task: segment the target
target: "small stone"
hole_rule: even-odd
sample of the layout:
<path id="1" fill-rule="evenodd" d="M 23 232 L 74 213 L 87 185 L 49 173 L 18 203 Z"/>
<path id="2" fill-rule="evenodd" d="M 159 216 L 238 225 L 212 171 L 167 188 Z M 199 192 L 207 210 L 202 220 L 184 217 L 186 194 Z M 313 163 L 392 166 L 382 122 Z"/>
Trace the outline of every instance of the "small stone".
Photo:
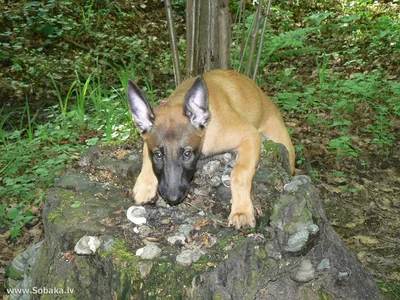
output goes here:
<path id="1" fill-rule="evenodd" d="M 226 174 L 222 176 L 221 179 L 222 183 L 227 186 L 231 185 L 230 184 L 230 175 Z"/>
<path id="2" fill-rule="evenodd" d="M 159 256 L 161 252 L 161 250 L 157 245 L 153 243 L 149 243 L 144 247 L 141 248 L 136 251 L 136 255 L 141 257 L 143 259 L 150 260 L 155 258 Z"/>
<path id="3" fill-rule="evenodd" d="M 323 258 L 319 264 L 318 263 L 317 270 L 321 271 L 322 270 L 329 269 L 330 267 L 330 263 L 329 259 L 325 258 L 324 259 Z"/>
<path id="4" fill-rule="evenodd" d="M 221 164 L 219 161 L 214 160 L 206 163 L 203 167 L 203 171 L 208 177 L 212 177 L 216 171 L 220 168 Z"/>
<path id="5" fill-rule="evenodd" d="M 192 257 L 192 262 L 195 263 L 199 260 L 202 254 L 200 251 L 201 250 L 195 249 L 193 249 L 192 252 L 191 259 Z"/>
<path id="6" fill-rule="evenodd" d="M 144 207 L 140 206 L 132 206 L 128 208 L 127 213 L 127 218 L 132 222 L 137 225 L 142 225 L 146 223 L 147 221 L 145 217 L 144 216 L 146 215 L 146 211 Z"/>
<path id="7" fill-rule="evenodd" d="M 185 250 L 178 255 L 177 254 L 176 260 L 179 265 L 186 266 L 190 266 L 192 263 L 191 250 Z"/>
<path id="8" fill-rule="evenodd" d="M 232 156 L 231 153 L 226 153 L 222 155 L 222 158 L 225 163 L 227 163 L 232 160 Z"/>
<path id="9" fill-rule="evenodd" d="M 192 250 L 188 249 L 183 251 L 176 257 L 177 264 L 184 266 L 189 266 L 193 263 L 197 262 L 200 258 L 201 257 L 201 253 L 198 249 L 194 249 Z"/>
<path id="10" fill-rule="evenodd" d="M 140 226 L 138 230 L 138 232 L 141 236 L 145 237 L 149 235 L 152 231 L 152 230 L 149 226 L 145 225 L 144 226 Z"/>
<path id="11" fill-rule="evenodd" d="M 201 188 L 195 188 L 194 190 L 194 194 L 195 196 L 206 197 L 209 195 L 209 188 L 207 187 L 203 187 Z"/>
<path id="12" fill-rule="evenodd" d="M 219 176 L 216 176 L 212 177 L 212 178 L 208 180 L 208 182 L 211 186 L 215 187 L 220 185 L 222 181 L 221 180 Z"/>
<path id="13" fill-rule="evenodd" d="M 75 253 L 79 255 L 90 255 L 96 253 L 97 249 L 99 248 L 101 244 L 101 240 L 99 237 L 91 236 L 87 236 L 85 235 L 78 241 L 74 248 Z"/>
<path id="14" fill-rule="evenodd" d="M 178 243 L 179 244 L 185 244 L 186 236 L 181 232 L 177 232 L 167 238 L 168 243 L 173 246 L 174 245 Z"/>
<path id="15" fill-rule="evenodd" d="M 319 229 L 318 225 L 314 224 L 310 224 L 308 227 L 308 229 L 309 233 L 314 234 L 316 234 L 319 230 Z"/>
<path id="16" fill-rule="evenodd" d="M 295 273 L 290 276 L 292 280 L 293 280 L 300 283 L 304 283 L 309 281 L 313 279 L 315 275 L 315 271 L 310 260 L 308 259 L 304 259 L 306 260 L 302 260 L 298 269 Z"/>
<path id="17" fill-rule="evenodd" d="M 155 203 L 156 206 L 159 207 L 169 207 L 169 204 L 164 200 L 160 197 L 158 197 Z"/>
<path id="18" fill-rule="evenodd" d="M 142 279 L 146 278 L 149 274 L 152 268 L 153 264 L 150 262 L 140 262 L 139 265 L 139 270 L 141 279 Z"/>
<path id="19" fill-rule="evenodd" d="M 178 231 L 184 234 L 185 237 L 189 237 L 194 229 L 194 226 L 191 224 L 182 224 L 181 226 L 180 224 Z"/>
<path id="20" fill-rule="evenodd" d="M 115 243 L 114 239 L 108 236 L 104 236 L 102 237 L 103 241 L 102 249 L 106 251 L 108 251 L 112 249 L 113 247 L 114 249 Z"/>
<path id="21" fill-rule="evenodd" d="M 338 275 L 338 277 L 345 277 L 349 276 L 349 273 L 347 272 L 339 272 Z"/>
<path id="22" fill-rule="evenodd" d="M 167 218 L 162 220 L 161 219 L 160 223 L 166 225 L 170 223 L 171 223 L 171 218 Z"/>
<path id="23" fill-rule="evenodd" d="M 295 176 L 292 181 L 284 186 L 284 190 L 289 193 L 295 193 L 297 190 L 298 192 L 299 187 L 305 184 L 307 184 L 311 181 L 309 177 L 305 175 L 297 175 L 299 176 Z"/>
<path id="24" fill-rule="evenodd" d="M 288 245 L 284 247 L 285 251 L 290 252 L 297 252 L 303 249 L 305 246 L 308 240 L 309 234 L 308 230 L 306 228 L 302 228 L 299 230 L 294 234 L 289 237 L 287 244 Z"/>

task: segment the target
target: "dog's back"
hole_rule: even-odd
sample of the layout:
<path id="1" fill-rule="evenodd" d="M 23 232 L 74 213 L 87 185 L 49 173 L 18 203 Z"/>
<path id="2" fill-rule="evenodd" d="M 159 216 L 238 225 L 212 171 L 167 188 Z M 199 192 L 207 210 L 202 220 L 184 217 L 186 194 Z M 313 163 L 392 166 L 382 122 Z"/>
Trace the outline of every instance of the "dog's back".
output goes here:
<path id="1" fill-rule="evenodd" d="M 207 87 L 209 99 L 209 106 L 211 113 L 211 120 L 208 126 L 203 147 L 203 154 L 208 155 L 231 150 L 237 148 L 238 144 L 246 137 L 248 132 L 255 128 L 261 133 L 270 139 L 276 142 L 281 143 L 286 147 L 289 153 L 290 164 L 293 172 L 294 170 L 295 156 L 294 148 L 280 112 L 274 104 L 250 78 L 230 70 L 215 70 L 203 75 L 203 77 Z M 183 105 L 185 96 L 196 78 L 191 78 L 181 84 L 175 92 L 168 98 L 168 105 Z"/>

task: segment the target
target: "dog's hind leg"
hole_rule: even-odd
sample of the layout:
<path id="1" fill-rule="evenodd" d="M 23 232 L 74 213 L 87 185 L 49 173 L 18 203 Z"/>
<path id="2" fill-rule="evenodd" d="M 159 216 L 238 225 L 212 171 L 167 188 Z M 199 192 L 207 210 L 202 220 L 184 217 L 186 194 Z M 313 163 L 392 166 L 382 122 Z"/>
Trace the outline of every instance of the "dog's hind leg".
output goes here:
<path id="1" fill-rule="evenodd" d="M 133 189 L 133 193 L 136 205 L 142 205 L 151 202 L 155 198 L 157 191 L 158 181 L 153 171 L 152 164 L 150 158 L 147 144 L 144 141 L 143 150 L 143 156 L 142 169 L 137 179 Z"/>
<path id="2" fill-rule="evenodd" d="M 275 113 L 271 113 L 271 110 L 278 110 L 274 105 L 270 105 L 265 112 L 264 120 L 258 130 L 271 140 L 275 142 L 280 143 L 284 145 L 288 151 L 289 157 L 289 161 L 291 169 L 292 175 L 293 175 L 295 168 L 295 152 L 289 133 L 282 117 L 279 112 L 279 111 Z"/>

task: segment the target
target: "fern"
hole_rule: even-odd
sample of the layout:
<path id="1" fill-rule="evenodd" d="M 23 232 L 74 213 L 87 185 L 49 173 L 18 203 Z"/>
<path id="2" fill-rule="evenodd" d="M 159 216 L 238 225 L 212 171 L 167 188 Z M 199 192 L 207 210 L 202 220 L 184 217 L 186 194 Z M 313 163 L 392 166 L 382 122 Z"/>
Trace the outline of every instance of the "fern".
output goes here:
<path id="1" fill-rule="evenodd" d="M 304 43 L 309 33 L 314 32 L 318 30 L 315 26 L 310 28 L 303 28 L 281 33 L 282 34 L 276 35 L 271 35 L 266 38 L 266 42 L 263 48 L 262 55 L 261 63 L 264 64 L 271 59 L 271 57 L 279 53 L 279 57 L 286 57 L 297 56 L 306 53 L 313 52 L 317 50 L 316 48 L 306 46 Z"/>

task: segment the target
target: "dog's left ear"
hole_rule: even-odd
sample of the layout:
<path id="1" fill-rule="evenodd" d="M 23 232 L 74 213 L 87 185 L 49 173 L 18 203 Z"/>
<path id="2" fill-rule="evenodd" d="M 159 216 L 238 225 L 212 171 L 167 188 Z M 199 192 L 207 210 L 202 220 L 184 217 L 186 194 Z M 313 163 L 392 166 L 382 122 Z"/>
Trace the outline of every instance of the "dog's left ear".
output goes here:
<path id="1" fill-rule="evenodd" d="M 191 123 L 195 128 L 200 130 L 205 129 L 207 125 L 210 120 L 211 116 L 209 109 L 208 96 L 207 89 L 204 80 L 199 76 L 195 81 L 192 86 L 189 90 L 185 97 L 184 109 L 184 113 L 188 118 Z"/>
<path id="2" fill-rule="evenodd" d="M 142 135 L 150 131 L 153 126 L 155 119 L 155 117 L 150 104 L 145 95 L 135 83 L 135 82 L 130 79 L 128 81 L 127 95 L 128 97 L 128 102 L 132 116 L 134 122 L 140 131 Z"/>

